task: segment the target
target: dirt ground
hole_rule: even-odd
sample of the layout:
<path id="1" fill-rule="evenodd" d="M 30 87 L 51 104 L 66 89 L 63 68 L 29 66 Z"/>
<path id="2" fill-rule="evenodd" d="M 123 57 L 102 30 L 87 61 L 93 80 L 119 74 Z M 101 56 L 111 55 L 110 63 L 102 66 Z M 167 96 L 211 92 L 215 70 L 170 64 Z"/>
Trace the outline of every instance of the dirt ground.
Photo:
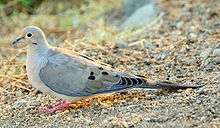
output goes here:
<path id="1" fill-rule="evenodd" d="M 1 57 L 0 70 L 0 127 L 4 128 L 19 127 L 105 127 L 140 127 L 159 128 L 164 127 L 183 128 L 188 127 L 211 128 L 220 128 L 220 68 L 217 53 L 220 46 L 220 1 L 216 0 L 192 0 L 190 1 L 157 1 L 158 5 L 164 13 L 154 25 L 149 28 L 134 32 L 129 36 L 117 31 L 113 31 L 106 26 L 103 28 L 102 21 L 95 23 L 88 24 L 87 28 L 77 30 L 65 31 L 59 31 L 53 26 L 47 26 L 40 22 L 45 19 L 37 20 L 37 16 L 29 17 L 22 16 L 14 17 L 11 22 L 7 24 L 1 23 L 0 42 L 0 59 Z M 106 96 L 98 97 L 84 101 L 80 101 L 76 104 L 73 104 L 73 108 L 62 112 L 58 112 L 54 114 L 45 114 L 38 111 L 39 107 L 47 106 L 55 102 L 57 99 L 46 94 L 36 93 L 28 82 L 25 69 L 25 49 L 16 50 L 10 47 L 8 43 L 15 37 L 24 26 L 33 22 L 44 30 L 51 42 L 65 42 L 63 43 L 53 44 L 70 50 L 74 50 L 89 56 L 100 61 L 108 64 L 115 68 L 134 74 L 142 75 L 151 80 L 166 80 L 179 83 L 190 83 L 204 86 L 198 89 L 190 89 L 174 91 L 160 90 L 131 90 Z M 125 42 L 121 42 L 115 39 L 122 35 L 125 35 Z M 91 104 L 85 107 L 85 103 Z M 105 36 L 100 37 L 100 33 Z M 21 26 L 20 22 L 24 22 Z M 121 47 L 122 43 L 126 43 Z"/>

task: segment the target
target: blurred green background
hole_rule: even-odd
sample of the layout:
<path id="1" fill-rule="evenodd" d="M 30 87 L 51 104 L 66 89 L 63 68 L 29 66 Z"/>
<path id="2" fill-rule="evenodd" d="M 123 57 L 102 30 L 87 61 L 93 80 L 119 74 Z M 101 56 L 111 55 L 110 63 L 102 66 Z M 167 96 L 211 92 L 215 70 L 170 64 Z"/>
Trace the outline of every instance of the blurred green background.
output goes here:
<path id="1" fill-rule="evenodd" d="M 0 38 L 3 40 L 0 40 L 0 45 L 6 44 L 16 37 L 13 37 L 20 32 L 23 27 L 30 25 L 34 25 L 39 27 L 43 29 L 48 36 L 50 42 L 56 43 L 59 42 L 64 42 L 64 40 L 67 40 L 67 35 L 72 38 L 68 39 L 72 42 L 80 38 L 80 42 L 86 43 L 91 42 L 95 44 L 99 44 L 105 42 L 118 42 L 120 43 L 126 41 L 132 37 L 136 31 L 129 31 L 134 27 L 139 27 L 138 31 L 141 32 L 151 25 L 151 22 L 158 18 L 157 12 L 153 3 L 151 0 L 140 0 L 137 2 L 134 0 L 117 0 L 119 1 L 111 0 L 50 0 L 14 0 L 10 1 L 4 0 L 0 0 L 0 23 L 1 27 Z M 123 47 L 128 44 L 118 44 Z M 55 36 L 59 39 L 54 40 Z"/>

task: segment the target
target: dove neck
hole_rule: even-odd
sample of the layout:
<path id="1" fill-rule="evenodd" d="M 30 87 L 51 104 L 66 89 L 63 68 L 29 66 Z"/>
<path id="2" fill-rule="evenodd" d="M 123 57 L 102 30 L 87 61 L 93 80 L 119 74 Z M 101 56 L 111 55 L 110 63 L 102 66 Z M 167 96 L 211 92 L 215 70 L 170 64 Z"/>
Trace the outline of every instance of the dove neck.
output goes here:
<path id="1" fill-rule="evenodd" d="M 40 43 L 29 45 L 28 44 L 27 53 L 29 55 L 40 55 L 46 53 L 50 48 L 49 44 L 48 44 L 46 40 L 44 43 Z"/>

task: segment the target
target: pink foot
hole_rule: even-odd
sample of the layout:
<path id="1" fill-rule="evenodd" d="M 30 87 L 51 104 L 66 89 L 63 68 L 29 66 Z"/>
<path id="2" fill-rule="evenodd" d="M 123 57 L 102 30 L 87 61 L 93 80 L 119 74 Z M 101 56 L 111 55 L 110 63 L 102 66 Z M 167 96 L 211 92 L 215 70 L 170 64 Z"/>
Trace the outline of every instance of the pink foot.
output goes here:
<path id="1" fill-rule="evenodd" d="M 49 113 L 55 113 L 57 111 L 63 111 L 70 107 L 71 103 L 71 102 L 63 100 L 57 102 L 53 105 L 48 107 L 44 107 L 40 109 L 40 112 Z"/>

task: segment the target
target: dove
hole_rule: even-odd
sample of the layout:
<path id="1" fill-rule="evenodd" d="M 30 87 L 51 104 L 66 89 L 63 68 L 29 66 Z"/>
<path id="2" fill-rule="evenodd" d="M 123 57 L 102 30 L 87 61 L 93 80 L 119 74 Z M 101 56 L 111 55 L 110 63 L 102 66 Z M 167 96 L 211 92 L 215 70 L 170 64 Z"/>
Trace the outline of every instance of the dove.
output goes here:
<path id="1" fill-rule="evenodd" d="M 200 86 L 190 85 L 185 85 L 177 84 L 169 82 L 149 82 L 143 77 L 137 76 L 124 72 L 112 68 L 96 61 L 84 55 L 77 53 L 70 53 L 66 50 L 65 50 L 50 46 L 43 31 L 39 28 L 35 26 L 26 26 L 23 30 L 20 36 L 15 39 L 12 44 L 17 47 L 21 45 L 27 47 L 27 53 L 26 68 L 28 79 L 32 86 L 38 90 L 42 91 L 44 93 L 48 93 L 60 99 L 56 104 L 51 107 L 44 107 L 42 111 L 51 113 L 64 110 L 70 107 L 71 103 L 82 99 L 99 95 L 104 94 L 123 91 L 134 88 L 153 89 L 180 89 L 193 88 L 197 88 Z"/>

